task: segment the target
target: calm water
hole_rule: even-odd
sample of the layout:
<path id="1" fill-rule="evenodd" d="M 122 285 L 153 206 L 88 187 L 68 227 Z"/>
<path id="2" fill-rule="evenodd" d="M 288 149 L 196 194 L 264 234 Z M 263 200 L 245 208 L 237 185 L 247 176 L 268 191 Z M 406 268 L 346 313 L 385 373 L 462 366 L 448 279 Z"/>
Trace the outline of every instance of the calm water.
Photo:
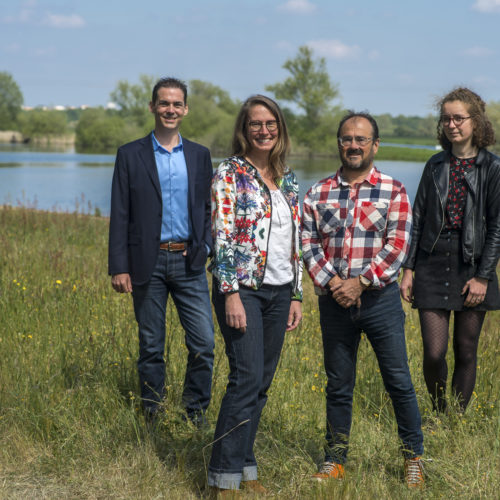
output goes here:
<path id="1" fill-rule="evenodd" d="M 98 208 L 103 215 L 109 215 L 110 197 L 110 189 L 115 155 L 99 155 L 79 154 L 72 152 L 46 152 L 34 151 L 22 146 L 1 145 L 0 150 L 0 204 L 21 205 L 45 210 L 92 213 Z M 313 183 L 329 175 L 339 167 L 338 159 L 303 160 L 293 159 L 290 164 L 298 176 L 302 198 Z M 419 162 L 404 162 L 380 161 L 375 164 L 383 172 L 401 181 L 405 184 L 411 200 L 413 201 L 424 164 Z M 214 167 L 219 162 L 214 159 Z"/>

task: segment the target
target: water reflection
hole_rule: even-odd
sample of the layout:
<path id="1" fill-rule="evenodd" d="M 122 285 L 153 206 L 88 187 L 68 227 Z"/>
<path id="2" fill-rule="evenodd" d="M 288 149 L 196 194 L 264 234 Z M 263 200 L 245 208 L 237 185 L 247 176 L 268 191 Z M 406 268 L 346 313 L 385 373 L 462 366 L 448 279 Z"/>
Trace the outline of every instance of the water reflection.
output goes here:
<path id="1" fill-rule="evenodd" d="M 100 155 L 78 154 L 73 151 L 58 152 L 50 151 L 32 151 L 26 146 L 16 146 L 0 147 L 0 204 L 22 205 L 45 210 L 92 213 L 97 209 L 104 215 L 109 215 L 111 181 L 115 155 Z M 302 200 L 309 188 L 317 181 L 335 172 L 341 164 L 337 156 L 321 158 L 293 158 L 288 162 L 298 177 Z M 375 163 L 381 171 L 403 182 L 406 187 L 411 200 L 413 200 L 424 164 L 416 162 L 402 162 L 380 161 Z M 214 159 L 214 169 L 219 163 L 221 159 Z"/>

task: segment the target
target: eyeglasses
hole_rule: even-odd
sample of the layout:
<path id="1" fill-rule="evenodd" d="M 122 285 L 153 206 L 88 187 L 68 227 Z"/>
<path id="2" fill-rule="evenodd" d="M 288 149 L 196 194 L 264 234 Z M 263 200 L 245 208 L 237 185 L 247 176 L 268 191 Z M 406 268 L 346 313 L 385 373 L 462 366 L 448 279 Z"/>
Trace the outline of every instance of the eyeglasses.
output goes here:
<path id="1" fill-rule="evenodd" d="M 266 122 L 256 121 L 252 121 L 248 123 L 248 127 L 252 132 L 256 132 L 261 130 L 264 125 L 268 131 L 271 132 L 277 130 L 278 126 L 278 122 L 275 120 L 271 120 Z"/>
<path id="2" fill-rule="evenodd" d="M 451 115 L 441 115 L 440 120 L 443 125 L 447 126 L 451 125 L 450 124 L 452 120 L 457 127 L 458 127 L 463 124 L 464 121 L 470 118 L 471 118 L 471 116 Z"/>
<path id="3" fill-rule="evenodd" d="M 353 136 L 343 136 L 338 138 L 338 141 L 340 145 L 344 147 L 348 147 L 355 141 L 357 145 L 364 147 L 365 146 L 371 141 L 374 139 L 371 137 L 357 136 L 351 137 Z"/>

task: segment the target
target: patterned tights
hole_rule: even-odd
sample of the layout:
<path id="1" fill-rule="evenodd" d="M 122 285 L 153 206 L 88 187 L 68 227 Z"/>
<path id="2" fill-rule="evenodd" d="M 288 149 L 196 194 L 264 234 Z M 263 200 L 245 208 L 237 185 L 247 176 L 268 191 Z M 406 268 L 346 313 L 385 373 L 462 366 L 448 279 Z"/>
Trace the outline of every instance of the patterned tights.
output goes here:
<path id="1" fill-rule="evenodd" d="M 445 411 L 446 407 L 445 395 L 448 370 L 446 360 L 449 332 L 450 311 L 438 309 L 420 309 L 419 314 L 423 343 L 424 355 L 423 368 L 426 385 L 431 396 L 434 409 L 441 412 Z M 459 402 L 462 412 L 466 408 L 472 394 L 475 385 L 477 360 L 477 351 L 480 333 L 485 315 L 485 311 L 454 311 L 454 322 L 453 345 L 455 364 L 452 380 L 452 389 Z"/>

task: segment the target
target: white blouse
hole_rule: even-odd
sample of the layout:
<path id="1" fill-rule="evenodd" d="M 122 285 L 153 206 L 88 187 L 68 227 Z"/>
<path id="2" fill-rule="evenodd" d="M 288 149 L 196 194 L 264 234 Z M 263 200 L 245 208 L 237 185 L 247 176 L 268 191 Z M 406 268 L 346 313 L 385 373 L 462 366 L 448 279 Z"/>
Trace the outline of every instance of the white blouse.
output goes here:
<path id="1" fill-rule="evenodd" d="M 265 272 L 263 283 L 271 285 L 283 285 L 289 283 L 293 280 L 292 251 L 293 224 L 290 207 L 281 189 L 271 190 L 272 211 L 271 216 L 271 225 L 268 246 L 268 252 Z"/>

